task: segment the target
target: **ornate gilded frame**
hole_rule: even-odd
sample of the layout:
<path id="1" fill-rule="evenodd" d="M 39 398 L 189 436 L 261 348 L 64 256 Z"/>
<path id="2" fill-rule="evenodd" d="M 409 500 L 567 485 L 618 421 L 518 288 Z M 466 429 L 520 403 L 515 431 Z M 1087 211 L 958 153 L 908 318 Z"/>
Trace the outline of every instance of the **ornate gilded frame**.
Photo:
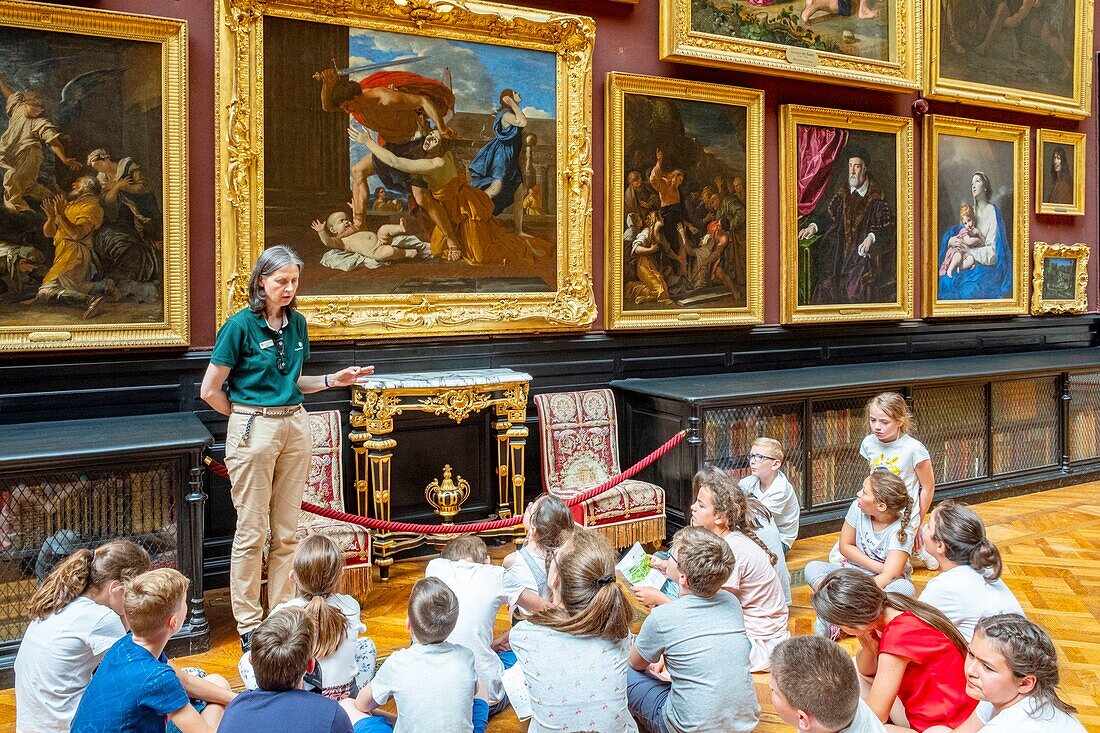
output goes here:
<path id="1" fill-rule="evenodd" d="M 892 61 L 881 61 L 835 53 L 748 40 L 693 31 L 691 19 L 691 0 L 660 0 L 660 56 L 662 60 L 729 68 L 758 73 L 762 72 L 802 78 L 817 77 L 822 81 L 860 86 L 913 90 L 921 88 L 923 70 L 922 55 L 923 0 L 906 0 L 889 3 L 893 14 L 893 36 Z"/>
<path id="2" fill-rule="evenodd" d="M 1086 207 L 1085 201 L 1086 141 L 1086 134 L 1041 128 L 1036 131 L 1035 164 L 1035 198 L 1037 214 L 1073 215 L 1084 215 Z M 1074 203 L 1069 205 L 1044 202 L 1042 199 L 1044 180 L 1047 174 L 1044 150 L 1045 144 L 1073 146 L 1072 164 L 1074 197 Z"/>
<path id="3" fill-rule="evenodd" d="M 643 76 L 613 72 L 608 74 L 606 87 L 605 158 L 606 214 L 605 218 L 604 277 L 605 312 L 608 329 L 682 328 L 688 326 L 724 326 L 763 323 L 763 109 L 764 95 L 763 91 L 666 78 Z M 626 311 L 623 307 L 623 273 L 625 268 L 621 228 L 616 225 L 623 220 L 624 159 L 624 95 L 629 93 L 738 106 L 746 108 L 746 170 L 745 174 L 746 202 L 746 306 L 738 308 L 671 308 L 660 311 Z"/>
<path id="4" fill-rule="evenodd" d="M 155 43 L 161 45 L 161 68 L 163 216 L 163 318 L 156 322 L 67 325 L 46 328 L 27 326 L 0 326 L 0 351 L 28 351 L 180 346 L 190 344 L 189 271 L 187 120 L 188 34 L 186 21 L 131 14 L 35 3 L 0 1 L 0 26 Z"/>
<path id="5" fill-rule="evenodd" d="M 1030 185 L 1029 176 L 1030 131 L 1029 127 L 935 115 L 931 115 L 925 120 L 923 146 L 924 169 L 923 204 L 924 239 L 922 277 L 924 284 L 924 314 L 928 317 L 951 316 L 1011 315 L 1027 314 L 1028 309 L 1027 288 L 1029 260 Z M 938 176 L 939 154 L 937 142 L 940 134 L 1013 143 L 1015 198 L 1013 224 L 1013 296 L 1005 299 L 942 301 L 938 300 L 938 263 L 939 235 L 937 228 Z"/>
<path id="6" fill-rule="evenodd" d="M 1049 244 L 1037 241 L 1034 245 L 1033 278 L 1031 314 L 1049 314 L 1082 313 L 1088 309 L 1087 292 L 1089 247 L 1081 243 L 1070 245 L 1061 243 Z M 1049 258 L 1058 258 L 1073 259 L 1075 263 L 1074 294 L 1073 299 L 1047 299 L 1043 297 L 1043 290 L 1045 274 L 1044 269 L 1045 261 Z"/>
<path id="7" fill-rule="evenodd" d="M 558 164 L 557 289 L 547 293 L 420 293 L 405 295 L 298 296 L 300 311 L 307 317 L 312 340 L 388 338 L 551 331 L 587 328 L 595 319 L 596 307 L 591 276 L 591 75 L 595 28 L 591 18 L 475 1 L 425 0 L 216 0 L 215 81 L 217 153 L 216 264 L 217 288 L 216 317 L 219 324 L 247 304 L 246 288 L 250 272 L 264 244 L 263 18 L 270 16 L 553 52 L 557 59 L 557 160 Z"/>
<path id="8" fill-rule="evenodd" d="M 1074 48 L 1073 67 L 1074 79 L 1072 96 L 1063 96 L 946 77 L 941 70 L 942 53 L 940 40 L 941 0 L 931 0 L 926 3 L 927 21 L 927 49 L 923 52 L 926 65 L 924 95 L 930 98 L 1037 113 L 1050 113 L 1056 116 L 1082 118 L 1089 116 L 1091 104 L 1093 23 L 1095 17 L 1093 0 L 1074 0 Z"/>
<path id="9" fill-rule="evenodd" d="M 850 321 L 893 320 L 914 318 L 914 258 L 913 209 L 914 203 L 913 122 L 911 118 L 783 104 L 780 109 L 780 170 L 781 210 L 786 212 L 780 223 L 781 301 L 781 322 L 793 324 Z M 896 256 L 897 298 L 893 303 L 860 304 L 798 305 L 799 251 L 797 209 L 797 129 L 799 125 L 841 127 L 854 130 L 895 134 L 896 148 L 897 193 L 894 203 L 896 214 L 897 248 Z"/>

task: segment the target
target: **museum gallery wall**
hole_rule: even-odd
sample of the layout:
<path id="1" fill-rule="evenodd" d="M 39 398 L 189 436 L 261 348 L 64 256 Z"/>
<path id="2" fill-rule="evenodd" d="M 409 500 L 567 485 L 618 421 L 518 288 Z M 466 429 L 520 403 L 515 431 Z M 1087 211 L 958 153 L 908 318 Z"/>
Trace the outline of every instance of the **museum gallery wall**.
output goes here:
<path id="1" fill-rule="evenodd" d="M 135 326 L 142 321 L 169 322 L 161 313 L 144 312 L 161 306 L 166 314 L 186 301 L 190 324 L 163 327 L 162 342 L 100 333 L 94 347 L 188 344 L 191 349 L 210 348 L 219 320 L 235 301 L 226 274 L 242 274 L 217 258 L 231 251 L 246 265 L 271 237 L 291 237 L 309 257 L 303 291 L 332 301 L 331 309 L 318 299 L 313 322 L 335 324 L 328 339 L 368 338 L 390 341 L 412 335 L 534 334 L 552 330 L 599 331 L 609 328 L 706 327 L 705 317 L 692 326 L 696 301 L 724 316 L 710 320 L 716 325 L 816 321 L 812 315 L 820 305 L 833 321 L 846 315 L 888 318 L 982 316 L 981 308 L 942 308 L 944 294 L 929 285 L 941 282 L 951 231 L 962 223 L 961 204 L 974 200 L 969 187 L 977 171 L 945 173 L 942 182 L 956 193 L 943 199 L 930 190 L 929 141 L 944 143 L 940 154 L 964 155 L 952 135 L 980 148 L 992 169 L 1003 169 L 985 199 L 998 209 L 1012 243 L 1011 292 L 971 298 L 998 304 L 986 313 L 1026 314 L 1031 290 L 1030 252 L 1033 242 L 1097 245 L 1095 57 L 1079 58 L 1072 49 L 1083 46 L 1082 23 L 1075 22 L 1088 0 L 1069 0 L 1051 5 L 1049 16 L 1036 15 L 1011 24 L 989 22 L 980 27 L 945 3 L 944 17 L 918 18 L 895 12 L 894 2 L 865 3 L 879 16 L 840 18 L 815 13 L 804 26 L 817 36 L 785 37 L 773 43 L 792 48 L 759 65 L 752 64 L 750 35 L 776 31 L 775 18 L 800 14 L 806 2 L 774 2 L 761 5 L 711 0 L 665 0 L 632 5 L 599 0 L 530 0 L 505 30 L 489 25 L 436 18 L 424 23 L 375 17 L 384 3 L 323 0 L 221 4 L 197 0 L 181 0 L 168 6 L 174 19 L 186 21 L 186 97 L 185 154 L 174 160 L 157 154 L 132 131 L 123 135 L 143 157 L 144 172 L 164 194 L 157 202 L 164 232 L 138 232 L 154 242 L 156 272 L 116 278 L 133 291 L 121 300 L 130 312 L 113 320 Z M 355 226 L 363 216 L 378 226 L 402 226 L 403 218 L 376 214 L 377 189 L 349 190 L 342 200 L 339 182 L 354 176 L 367 144 L 353 125 L 351 142 L 328 138 L 348 134 L 341 113 L 317 111 L 317 124 L 302 125 L 302 131 L 325 137 L 337 154 L 321 156 L 331 168 L 317 169 L 317 196 L 310 196 L 308 175 L 295 169 L 293 137 L 286 138 L 287 110 L 262 109 L 264 102 L 320 106 L 322 82 L 311 75 L 350 69 L 363 49 L 390 61 L 421 55 L 431 61 L 402 69 L 450 85 L 455 101 L 447 121 L 458 133 L 450 147 L 471 181 L 473 160 L 494 137 L 493 125 L 515 105 L 528 118 L 521 184 L 509 193 L 524 197 L 492 205 L 493 242 L 509 242 L 519 230 L 529 234 L 508 253 L 463 249 L 457 264 L 413 265 L 420 270 L 394 285 L 393 278 L 353 281 L 358 266 L 365 277 L 399 265 L 369 267 L 370 254 L 325 243 L 339 211 Z M 610 161 L 608 79 L 609 72 L 675 79 L 690 85 L 762 92 L 759 147 L 747 151 L 743 133 L 736 142 L 717 140 L 699 148 L 712 156 L 692 173 L 691 204 L 705 209 L 702 193 L 725 199 L 727 216 L 712 227 L 685 220 L 685 238 L 672 231 L 671 251 L 681 257 L 702 249 L 693 272 L 685 263 L 676 297 L 654 297 L 637 289 L 644 303 L 630 302 L 624 310 L 668 315 L 609 323 L 605 287 L 612 277 L 628 290 L 638 263 L 612 262 L 605 248 L 622 246 L 625 223 L 608 219 L 624 215 L 620 196 L 633 167 L 648 179 L 657 149 L 641 151 L 647 130 L 635 129 L 634 162 Z M 842 117 L 803 121 L 829 138 L 890 163 L 880 169 L 889 182 L 887 213 L 896 227 L 892 275 L 865 295 L 851 296 L 818 288 L 832 271 L 810 267 L 785 286 L 783 277 L 801 243 L 824 236 L 832 191 L 839 191 L 854 155 L 845 146 L 817 171 L 824 191 L 819 198 L 786 184 L 779 151 L 796 146 L 798 131 L 782 124 L 783 108 L 837 112 Z M 249 46 L 252 73 L 263 75 L 265 87 L 243 123 L 250 153 L 263 156 L 268 178 L 251 179 L 249 207 L 263 216 L 235 230 L 244 236 L 227 249 L 225 232 L 234 230 L 230 161 L 223 150 L 235 123 L 226 73 L 224 35 L 238 13 L 271 13 L 263 40 L 270 48 L 285 44 L 275 61 Z M 742 258 L 734 269 L 742 280 L 718 278 L 706 256 L 738 214 L 733 179 L 751 187 L 742 200 L 758 216 L 727 249 Z M 374 326 L 388 301 L 372 301 L 387 287 L 414 316 L 419 303 L 430 316 L 408 331 Z M 422 253 L 449 264 L 453 251 L 446 239 L 422 228 L 396 253 L 413 261 Z M 1013 131 L 1014 138 L 965 134 L 946 126 L 938 138 L 931 134 L 932 119 L 963 121 L 973 127 Z M 661 108 L 675 110 L 682 134 L 702 129 L 699 111 L 682 100 Z M 152 6 L 138 0 L 108 0 L 86 4 L 93 9 L 148 13 Z M 692 13 L 675 50 L 663 21 L 686 7 Z M 724 37 L 727 46 L 692 53 L 692 33 Z M 915 42 L 935 27 L 935 48 L 945 50 L 938 68 L 928 67 L 928 45 Z M 1096 256 L 1087 259 L 1087 294 L 1090 311 L 1097 303 Z M 974 63 L 972 59 L 991 53 L 997 67 L 1021 69 L 1016 78 Z M 1059 186 L 1054 161 L 1058 148 L 1073 177 Z M 117 82 L 125 99 L 136 99 L 139 92 L 127 92 L 135 74 L 119 73 Z M 924 103 L 915 81 L 923 74 L 935 81 Z M 983 105 L 959 104 L 960 89 L 971 89 Z M 137 157 L 102 144 L 116 168 L 123 157 Z M 173 244 L 182 246 L 174 275 L 167 274 Z M 693 103 L 751 105 L 743 99 L 703 99 Z M 94 151 L 89 137 L 76 143 L 85 162 Z M 44 91 L 59 96 L 68 80 L 57 77 Z M 722 24 L 732 8 L 745 15 L 739 25 Z M 81 334 L 82 324 L 62 323 L 52 330 Z M 984 265 L 960 262 L 954 272 L 970 273 Z M 72 69 L 73 78 L 111 65 Z M 475 4 L 470 12 L 493 13 L 491 4 Z M 489 327 L 484 311 L 491 310 L 501 327 Z M 465 55 L 478 63 L 465 66 L 449 60 Z M 182 93 L 162 97 L 163 104 L 178 103 Z M 435 303 L 448 297 L 450 310 L 439 312 Z M 302 79 L 278 76 L 283 65 Z M 521 207 L 529 219 L 521 225 L 515 215 Z M 152 220 L 137 203 L 130 210 Z M 167 196 L 187 192 L 175 205 Z M 222 48 L 216 50 L 215 33 L 222 33 Z M 1079 117 L 1089 101 L 1092 117 Z M 461 308 L 474 315 L 463 325 Z M 861 77 L 857 69 L 872 69 L 872 76 Z M 812 221 L 818 231 L 803 238 Z M 541 189 L 523 205 L 535 184 Z M 184 292 L 172 302 L 173 287 Z M 1015 146 L 1010 154 L 997 145 Z M 1002 34 L 1014 44 L 998 43 Z M 786 317 L 799 312 L 811 318 Z M 898 151 L 912 150 L 907 160 Z"/>

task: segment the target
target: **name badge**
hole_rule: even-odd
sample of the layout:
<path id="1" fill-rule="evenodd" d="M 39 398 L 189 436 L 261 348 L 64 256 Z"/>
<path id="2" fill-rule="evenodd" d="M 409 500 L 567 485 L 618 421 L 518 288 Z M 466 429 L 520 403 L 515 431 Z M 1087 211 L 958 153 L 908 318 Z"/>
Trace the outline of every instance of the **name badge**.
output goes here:
<path id="1" fill-rule="evenodd" d="M 270 348 L 274 345 L 274 341 L 270 339 L 260 342 L 259 348 L 264 349 Z"/>

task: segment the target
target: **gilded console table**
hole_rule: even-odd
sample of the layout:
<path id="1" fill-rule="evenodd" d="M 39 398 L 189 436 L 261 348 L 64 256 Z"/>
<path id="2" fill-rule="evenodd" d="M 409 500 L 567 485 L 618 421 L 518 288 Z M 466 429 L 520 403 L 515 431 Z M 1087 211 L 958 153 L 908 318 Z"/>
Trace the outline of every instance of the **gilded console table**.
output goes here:
<path id="1" fill-rule="evenodd" d="M 497 450 L 498 506 L 497 515 L 504 519 L 522 513 L 524 504 L 524 458 L 528 430 L 525 425 L 530 375 L 506 368 L 394 374 L 367 377 L 352 387 L 351 441 L 355 455 L 355 485 L 360 515 L 391 521 L 391 460 L 398 441 L 392 436 L 395 417 L 408 410 L 448 417 L 458 423 L 489 408 L 494 409 Z M 451 535 L 442 524 L 438 533 L 374 532 L 375 559 L 384 580 L 395 557 L 401 551 L 441 540 Z M 524 535 L 522 526 L 495 532 L 519 539 Z"/>

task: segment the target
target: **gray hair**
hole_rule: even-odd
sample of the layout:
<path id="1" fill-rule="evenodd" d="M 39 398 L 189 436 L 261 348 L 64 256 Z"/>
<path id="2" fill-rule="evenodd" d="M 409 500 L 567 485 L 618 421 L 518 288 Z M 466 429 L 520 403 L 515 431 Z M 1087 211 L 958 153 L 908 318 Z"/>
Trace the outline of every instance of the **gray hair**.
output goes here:
<path id="1" fill-rule="evenodd" d="M 260 278 L 269 276 L 274 272 L 288 265 L 297 265 L 300 270 L 305 264 L 299 255 L 287 246 L 283 245 L 276 245 L 264 250 L 257 260 L 250 277 L 248 285 L 249 309 L 255 313 L 263 313 L 265 309 L 266 295 L 264 289 L 260 284 Z M 296 295 L 285 309 L 289 312 L 296 308 L 297 300 Z"/>
<path id="2" fill-rule="evenodd" d="M 102 193 L 102 186 L 99 180 L 93 176 L 81 176 L 78 181 L 77 195 L 92 195 L 99 197 Z"/>

